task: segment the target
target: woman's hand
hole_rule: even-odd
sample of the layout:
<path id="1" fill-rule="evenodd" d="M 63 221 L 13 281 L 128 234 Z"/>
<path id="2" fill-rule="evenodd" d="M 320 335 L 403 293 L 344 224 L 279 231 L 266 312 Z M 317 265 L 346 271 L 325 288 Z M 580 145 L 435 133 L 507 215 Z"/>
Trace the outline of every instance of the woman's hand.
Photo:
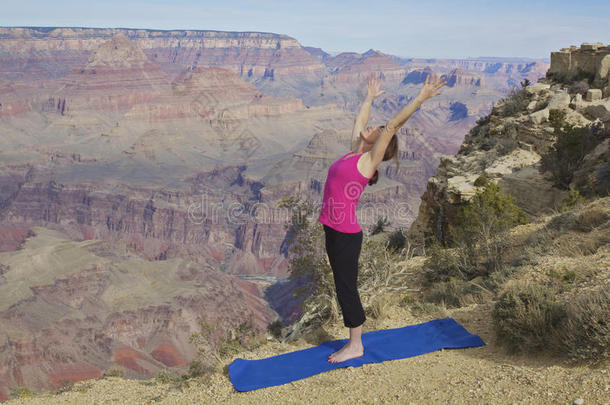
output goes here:
<path id="1" fill-rule="evenodd" d="M 437 80 L 437 74 L 435 74 L 431 81 L 430 79 L 430 75 L 427 75 L 425 80 L 424 85 L 417 96 L 422 102 L 434 96 L 441 94 L 438 90 L 439 89 L 446 84 L 446 80 L 443 76 L 440 80 Z"/>
<path id="2" fill-rule="evenodd" d="M 385 93 L 384 89 L 380 91 L 381 82 L 380 78 L 373 76 L 369 76 L 368 81 L 367 98 L 369 98 L 373 99 Z"/>

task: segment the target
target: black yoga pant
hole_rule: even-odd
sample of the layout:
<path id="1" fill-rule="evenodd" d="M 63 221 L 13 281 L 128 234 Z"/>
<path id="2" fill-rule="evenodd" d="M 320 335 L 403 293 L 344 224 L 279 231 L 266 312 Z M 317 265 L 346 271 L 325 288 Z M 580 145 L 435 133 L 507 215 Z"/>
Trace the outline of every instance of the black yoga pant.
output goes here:
<path id="1" fill-rule="evenodd" d="M 324 224 L 323 224 L 325 232 L 325 242 L 330 264 L 333 272 L 335 286 L 339 303 L 343 316 L 345 326 L 351 328 L 362 325 L 366 319 L 357 288 L 358 262 L 362 244 L 363 236 L 362 230 L 356 233 L 346 233 L 338 231 Z"/>

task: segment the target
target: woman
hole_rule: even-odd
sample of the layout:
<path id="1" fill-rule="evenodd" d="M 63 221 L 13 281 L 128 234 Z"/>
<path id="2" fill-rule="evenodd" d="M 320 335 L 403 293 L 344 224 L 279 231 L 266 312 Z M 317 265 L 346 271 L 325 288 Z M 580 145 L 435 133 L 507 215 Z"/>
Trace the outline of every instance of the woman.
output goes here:
<path id="1" fill-rule="evenodd" d="M 445 79 L 437 80 L 436 73 L 432 80 L 427 76 L 423 86 L 418 95 L 383 126 L 379 127 L 365 127 L 368 122 L 372 101 L 385 92 L 379 90 L 381 82 L 376 78 L 369 78 L 366 97 L 357 115 L 352 133 L 351 152 L 344 155 L 330 166 L 324 189 L 322 208 L 318 220 L 324 227 L 326 248 L 333 274 L 338 299 L 343 316 L 345 326 L 349 328 L 349 341 L 338 351 L 329 355 L 329 362 L 340 362 L 364 355 L 364 350 L 361 338 L 363 324 L 366 319 L 357 289 L 358 262 L 364 233 L 358 223 L 355 212 L 360 195 L 367 184 L 376 184 L 378 177 L 377 168 L 379 164 L 392 158 L 397 162 L 398 147 L 396 132 L 425 100 L 439 94 L 437 90 L 446 84 Z"/>

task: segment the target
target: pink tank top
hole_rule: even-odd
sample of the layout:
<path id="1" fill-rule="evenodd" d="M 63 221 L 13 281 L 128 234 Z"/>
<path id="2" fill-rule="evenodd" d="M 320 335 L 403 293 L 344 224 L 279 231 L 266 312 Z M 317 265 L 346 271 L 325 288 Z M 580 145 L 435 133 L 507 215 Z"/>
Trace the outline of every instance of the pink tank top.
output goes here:
<path id="1" fill-rule="evenodd" d="M 356 154 L 347 158 L 344 157 L 353 152 L 348 152 L 330 166 L 324 188 L 322 206 L 318 222 L 326 225 L 338 231 L 346 233 L 356 233 L 362 230 L 357 220 L 356 214 L 356 210 L 360 196 L 370 179 L 361 174 L 357 167 L 357 163 L 362 153 Z"/>

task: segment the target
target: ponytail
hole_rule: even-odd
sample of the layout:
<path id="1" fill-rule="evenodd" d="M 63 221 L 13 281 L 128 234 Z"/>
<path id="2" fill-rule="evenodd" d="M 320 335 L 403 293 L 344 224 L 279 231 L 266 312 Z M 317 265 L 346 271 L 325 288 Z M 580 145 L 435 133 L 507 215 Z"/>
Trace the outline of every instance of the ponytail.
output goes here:
<path id="1" fill-rule="evenodd" d="M 377 183 L 379 175 L 378 176 L 378 171 L 377 168 L 374 174 L 371 178 L 368 183 L 368 185 L 373 185 Z"/>
<path id="2" fill-rule="evenodd" d="M 390 141 L 390 142 L 386 148 L 382 161 L 387 161 L 393 159 L 396 164 L 398 170 L 400 166 L 398 155 L 398 140 L 395 133 Z M 377 183 L 379 176 L 378 170 L 376 169 L 375 173 L 369 180 L 368 185 L 373 185 Z"/>

